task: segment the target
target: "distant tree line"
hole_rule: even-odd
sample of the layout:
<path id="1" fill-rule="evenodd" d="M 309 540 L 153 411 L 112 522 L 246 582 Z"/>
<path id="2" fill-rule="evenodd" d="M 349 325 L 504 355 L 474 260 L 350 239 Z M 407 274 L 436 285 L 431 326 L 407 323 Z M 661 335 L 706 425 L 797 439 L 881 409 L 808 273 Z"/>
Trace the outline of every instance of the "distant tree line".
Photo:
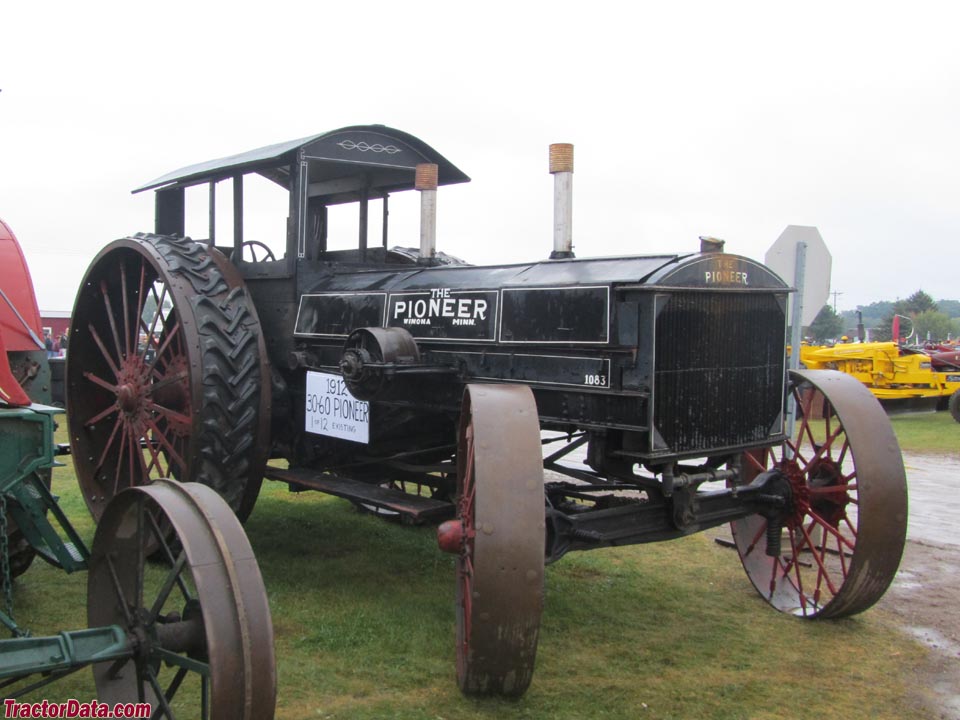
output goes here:
<path id="1" fill-rule="evenodd" d="M 878 341 L 888 341 L 892 339 L 892 324 L 894 315 L 900 315 L 909 319 L 901 319 L 900 330 L 901 338 L 914 333 L 914 339 L 920 342 L 929 340 L 936 342 L 960 336 L 960 300 L 935 300 L 921 289 L 904 300 L 888 301 L 879 301 L 837 314 L 830 305 L 825 305 L 804 334 L 817 343 L 825 343 L 847 335 L 851 340 L 855 339 L 858 320 L 857 312 L 861 312 L 864 327 L 869 330 L 870 339 Z"/>

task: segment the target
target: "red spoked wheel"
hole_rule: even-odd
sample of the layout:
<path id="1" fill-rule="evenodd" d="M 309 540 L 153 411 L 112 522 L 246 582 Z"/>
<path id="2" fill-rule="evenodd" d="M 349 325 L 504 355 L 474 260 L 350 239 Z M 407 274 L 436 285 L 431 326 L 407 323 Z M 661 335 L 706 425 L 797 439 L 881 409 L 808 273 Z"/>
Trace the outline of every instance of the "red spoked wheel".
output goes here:
<path id="1" fill-rule="evenodd" d="M 206 720 L 269 720 L 275 715 L 276 677 L 272 624 L 268 601 L 259 568 L 246 535 L 231 509 L 212 489 L 198 484 L 159 480 L 152 485 L 122 491 L 106 508 L 94 538 L 88 580 L 88 621 L 91 627 L 118 626 L 124 631 L 132 652 L 122 659 L 93 665 L 98 699 L 108 704 L 150 702 L 153 718 L 191 717 Z M 146 560 L 152 554 L 158 562 Z"/>
<path id="2" fill-rule="evenodd" d="M 257 313 L 237 271 L 219 251 L 184 238 L 139 234 L 110 244 L 94 259 L 81 286 L 74 309 L 67 372 L 68 422 L 79 483 L 92 514 L 99 519 L 108 501 L 122 489 L 163 477 L 200 482 L 217 490 L 242 519 L 254 508 L 268 451 L 269 371 Z"/>
<path id="3" fill-rule="evenodd" d="M 440 525 L 437 536 L 442 549 L 457 554 L 457 674 L 459 687 L 466 695 L 522 696 L 532 680 L 543 605 L 545 522 L 542 458 L 537 409 L 529 387 L 517 385 L 468 385 L 464 394 L 459 433 L 457 518 Z"/>
<path id="4" fill-rule="evenodd" d="M 791 497 L 780 531 L 758 514 L 731 523 L 733 536 L 745 570 L 759 593 L 776 609 L 807 618 L 844 617 L 866 610 L 882 596 L 896 575 L 906 538 L 907 500 L 905 471 L 896 438 L 885 412 L 866 387 L 852 377 L 836 371 L 792 371 L 792 394 L 799 410 L 795 433 L 782 446 L 746 453 L 741 460 L 746 481 L 762 472 L 777 468 L 789 484 Z M 772 532 L 780 551 L 773 557 L 767 555 L 767 534 Z"/>

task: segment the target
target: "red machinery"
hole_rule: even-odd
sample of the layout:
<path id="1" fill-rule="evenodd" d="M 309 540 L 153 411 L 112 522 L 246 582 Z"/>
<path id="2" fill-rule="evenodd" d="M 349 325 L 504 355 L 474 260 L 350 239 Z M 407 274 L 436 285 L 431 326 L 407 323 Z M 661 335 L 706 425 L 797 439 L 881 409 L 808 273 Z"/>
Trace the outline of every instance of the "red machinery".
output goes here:
<path id="1" fill-rule="evenodd" d="M 13 232 L 4 221 L 0 219 L 0 297 L 3 301 L 0 305 L 0 324 L 8 351 L 30 351 L 43 349 L 41 321 L 31 278 L 24 256 Z"/>
<path id="2" fill-rule="evenodd" d="M 9 405 L 26 405 L 30 403 L 29 390 L 36 392 L 43 387 L 43 372 L 45 365 L 41 362 L 44 350 L 40 316 L 31 278 L 24 256 L 14 234 L 7 224 L 0 220 L 0 397 Z M 49 391 L 49 381 L 45 390 Z"/>

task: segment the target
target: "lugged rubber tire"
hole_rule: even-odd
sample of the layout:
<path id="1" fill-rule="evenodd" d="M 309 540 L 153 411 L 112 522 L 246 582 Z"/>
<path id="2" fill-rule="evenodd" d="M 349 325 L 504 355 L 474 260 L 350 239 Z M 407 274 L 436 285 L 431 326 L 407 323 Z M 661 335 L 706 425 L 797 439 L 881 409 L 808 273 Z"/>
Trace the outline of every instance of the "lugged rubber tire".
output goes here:
<path id="1" fill-rule="evenodd" d="M 960 423 L 960 390 L 956 390 L 950 397 L 948 403 L 948 409 L 951 415 L 956 422 Z"/>
<path id="2" fill-rule="evenodd" d="M 93 261 L 78 296 L 71 328 L 71 347 L 67 370 L 67 393 L 71 409 L 69 423 L 78 477 L 90 510 L 98 519 L 110 498 L 124 487 L 143 484 L 146 478 L 168 477 L 202 483 L 217 491 L 242 520 L 253 510 L 269 448 L 269 370 L 257 312 L 236 268 L 218 250 L 185 238 L 141 233 L 110 244 Z M 166 307 L 166 295 L 173 302 L 167 316 L 150 314 L 143 308 L 151 291 L 157 307 Z M 147 462 L 138 462 L 132 444 L 123 444 L 126 436 L 145 441 Z M 149 371 L 151 350 L 158 356 L 153 375 Z M 136 324 L 145 313 L 152 321 Z"/>

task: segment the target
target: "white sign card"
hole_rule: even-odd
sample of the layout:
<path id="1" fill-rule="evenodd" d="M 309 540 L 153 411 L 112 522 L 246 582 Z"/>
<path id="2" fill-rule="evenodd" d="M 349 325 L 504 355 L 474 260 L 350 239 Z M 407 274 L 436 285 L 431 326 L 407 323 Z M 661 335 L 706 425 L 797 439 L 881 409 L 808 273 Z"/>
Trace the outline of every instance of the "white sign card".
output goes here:
<path id="1" fill-rule="evenodd" d="M 342 377 L 328 373 L 308 371 L 306 381 L 305 420 L 305 430 L 308 432 L 368 444 L 369 440 L 370 408 L 368 402 L 359 401 L 350 394 Z"/>

